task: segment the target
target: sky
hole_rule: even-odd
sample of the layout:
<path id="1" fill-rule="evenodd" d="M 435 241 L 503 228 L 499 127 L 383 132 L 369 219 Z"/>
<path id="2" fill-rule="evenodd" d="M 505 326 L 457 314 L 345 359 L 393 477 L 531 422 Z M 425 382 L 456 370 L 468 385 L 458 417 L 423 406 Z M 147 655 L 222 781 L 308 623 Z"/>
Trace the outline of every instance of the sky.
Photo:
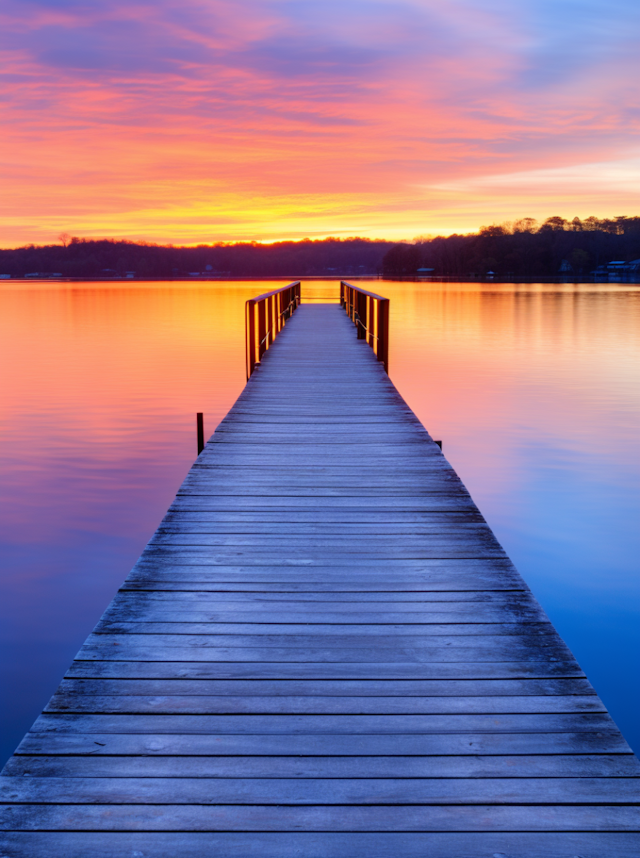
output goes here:
<path id="1" fill-rule="evenodd" d="M 352 235 L 412 240 L 415 236 L 475 231 L 482 225 L 522 218 L 640 215 L 640 4 L 633 0 L 323 0 L 1 0 L 0 21 L 0 247 L 56 242 L 60 233 L 186 244 L 241 240 L 266 241 Z"/>

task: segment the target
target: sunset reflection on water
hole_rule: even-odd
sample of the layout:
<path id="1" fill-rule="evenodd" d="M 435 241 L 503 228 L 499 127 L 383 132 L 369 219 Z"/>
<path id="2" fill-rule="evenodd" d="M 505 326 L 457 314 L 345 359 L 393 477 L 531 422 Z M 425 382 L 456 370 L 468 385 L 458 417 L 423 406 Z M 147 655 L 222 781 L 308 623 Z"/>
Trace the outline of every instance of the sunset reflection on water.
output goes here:
<path id="1" fill-rule="evenodd" d="M 224 283 L 76 284 L 3 284 L 0 288 L 0 503 L 3 599 L 0 605 L 1 756 L 4 761 L 45 704 L 68 665 L 157 526 L 195 456 L 195 413 L 203 410 L 209 436 L 244 386 L 244 301 L 283 282 Z M 631 286 L 393 283 L 379 281 L 365 286 L 391 298 L 390 376 L 432 435 L 444 441 L 444 451 L 635 748 L 640 748 L 640 729 L 637 723 L 640 629 L 640 288 Z M 303 283 L 303 297 L 338 299 L 337 281 Z"/>

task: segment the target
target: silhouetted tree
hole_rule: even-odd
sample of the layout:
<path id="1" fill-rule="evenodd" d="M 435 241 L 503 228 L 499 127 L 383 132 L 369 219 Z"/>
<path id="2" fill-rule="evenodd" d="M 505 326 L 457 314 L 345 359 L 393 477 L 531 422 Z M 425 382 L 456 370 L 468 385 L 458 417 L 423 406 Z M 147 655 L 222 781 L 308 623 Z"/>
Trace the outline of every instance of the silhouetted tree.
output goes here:
<path id="1" fill-rule="evenodd" d="M 494 271 L 497 277 L 528 280 L 539 278 L 552 279 L 567 271 L 567 266 L 576 276 L 587 277 L 597 267 L 614 259 L 628 261 L 640 258 L 640 217 L 619 216 L 613 219 L 599 219 L 592 216 L 582 221 L 576 217 L 571 222 L 559 216 L 551 216 L 540 225 L 532 218 L 524 218 L 509 224 L 497 224 L 481 227 L 479 233 L 422 239 L 413 244 L 398 244 L 389 250 L 382 260 L 383 274 L 388 277 L 411 276 L 420 267 L 432 267 L 436 276 L 467 278 L 484 277 L 488 271 Z"/>

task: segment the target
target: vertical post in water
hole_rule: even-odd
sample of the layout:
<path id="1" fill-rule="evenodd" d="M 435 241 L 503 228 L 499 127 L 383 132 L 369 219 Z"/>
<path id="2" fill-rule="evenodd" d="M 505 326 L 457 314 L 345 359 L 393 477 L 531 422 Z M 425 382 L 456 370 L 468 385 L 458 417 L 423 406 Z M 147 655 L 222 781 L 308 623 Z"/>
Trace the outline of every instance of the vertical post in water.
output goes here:
<path id="1" fill-rule="evenodd" d="M 197 413 L 197 443 L 198 457 L 203 450 L 205 445 L 204 440 L 204 426 L 203 413 Z"/>

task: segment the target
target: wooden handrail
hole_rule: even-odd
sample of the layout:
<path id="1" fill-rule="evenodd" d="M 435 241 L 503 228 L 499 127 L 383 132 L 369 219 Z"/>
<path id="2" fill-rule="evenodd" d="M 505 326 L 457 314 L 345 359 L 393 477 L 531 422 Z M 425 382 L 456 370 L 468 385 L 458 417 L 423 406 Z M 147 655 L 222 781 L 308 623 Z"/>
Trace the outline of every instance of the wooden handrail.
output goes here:
<path id="1" fill-rule="evenodd" d="M 299 305 L 301 300 L 301 281 L 295 281 L 284 287 L 255 297 L 246 301 L 245 311 L 246 372 L 248 380 L 259 363 L 264 353 L 268 349 L 293 313 Z"/>
<path id="2" fill-rule="evenodd" d="M 372 348 L 388 375 L 389 367 L 389 299 L 352 285 L 342 280 L 340 286 L 340 303 L 356 326 L 358 339 L 365 339 Z"/>

